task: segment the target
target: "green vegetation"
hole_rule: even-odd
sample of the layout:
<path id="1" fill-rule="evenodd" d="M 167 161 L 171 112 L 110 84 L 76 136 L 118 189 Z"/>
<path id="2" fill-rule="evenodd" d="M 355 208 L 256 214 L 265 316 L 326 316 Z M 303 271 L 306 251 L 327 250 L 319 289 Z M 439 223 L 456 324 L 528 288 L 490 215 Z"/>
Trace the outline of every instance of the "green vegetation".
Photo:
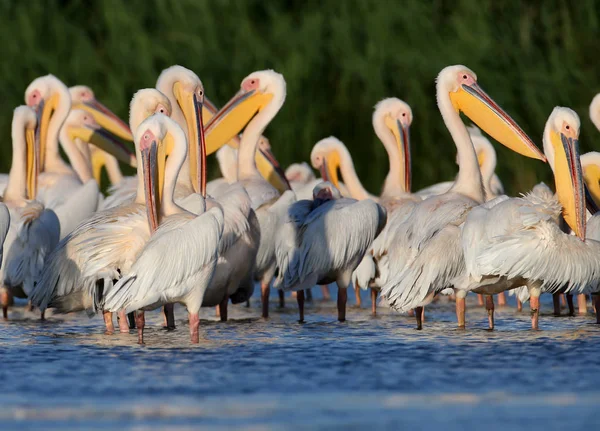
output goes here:
<path id="1" fill-rule="evenodd" d="M 23 102 L 23 93 L 28 83 L 36 77 L 51 72 L 69 84 L 90 84 L 99 99 L 125 118 L 130 97 L 139 88 L 153 86 L 162 68 L 178 63 L 195 71 L 202 79 L 210 99 L 221 105 L 238 89 L 242 78 L 254 70 L 272 68 L 286 76 L 288 93 L 285 106 L 266 132 L 282 165 L 308 159 L 313 143 L 322 138 L 334 134 L 348 145 L 361 179 L 372 192 L 378 192 L 388 169 L 385 152 L 371 129 L 372 106 L 383 97 L 396 96 L 411 104 L 415 118 L 412 129 L 414 183 L 417 188 L 453 177 L 456 171 L 454 149 L 435 104 L 434 78 L 445 65 L 463 63 L 477 72 L 482 87 L 521 124 L 539 146 L 546 119 L 555 105 L 570 106 L 582 117 L 582 152 L 597 148 L 600 136 L 588 118 L 588 105 L 599 88 L 596 58 L 599 32 L 600 2 L 593 0 L 506 1 L 486 0 L 314 0 L 292 1 L 230 0 L 190 0 L 20 1 L 0 0 L 0 78 L 4 115 L 0 116 L 0 132 L 6 141 L 0 152 L 0 170 L 6 173 L 10 162 L 10 125 L 12 109 Z M 537 180 L 550 180 L 550 169 L 538 161 L 528 160 L 496 145 L 499 153 L 499 174 L 510 193 L 528 190 Z"/>

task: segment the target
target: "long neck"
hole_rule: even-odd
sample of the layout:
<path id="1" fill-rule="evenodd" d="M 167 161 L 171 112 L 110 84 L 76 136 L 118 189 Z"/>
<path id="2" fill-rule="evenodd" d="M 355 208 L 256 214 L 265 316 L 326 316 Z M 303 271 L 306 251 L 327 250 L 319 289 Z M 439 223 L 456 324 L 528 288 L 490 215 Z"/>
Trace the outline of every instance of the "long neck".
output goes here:
<path id="1" fill-rule="evenodd" d="M 478 202 L 484 202 L 484 195 L 482 179 L 476 153 L 471 140 L 467 129 L 461 120 L 459 114 L 453 107 L 447 92 L 438 88 L 437 91 L 437 97 L 438 105 L 446 126 L 450 133 L 453 139 L 457 149 L 457 156 L 459 167 L 459 172 L 454 184 L 450 191 L 462 194 Z"/>
<path id="2" fill-rule="evenodd" d="M 369 194 L 363 186 L 356 173 L 352 159 L 349 153 L 345 147 L 337 149 L 340 157 L 340 171 L 344 182 L 352 198 L 359 200 L 367 199 L 370 197 Z"/>
<path id="3" fill-rule="evenodd" d="M 488 198 L 491 194 L 491 184 L 494 174 L 496 166 L 496 155 L 494 149 L 486 146 L 482 151 L 484 152 L 484 158 L 483 163 L 480 167 L 482 179 L 485 191 Z"/>
<path id="4" fill-rule="evenodd" d="M 4 200 L 20 200 L 26 198 L 26 152 L 25 129 L 25 125 L 23 121 L 13 121 L 12 130 L 13 151 L 11 168 L 9 174 L 8 181 L 4 195 Z"/>
<path id="5" fill-rule="evenodd" d="M 123 179 L 123 175 L 120 169 L 119 164 L 116 158 L 110 154 L 106 153 L 104 154 L 105 162 L 105 166 L 109 180 L 112 185 L 116 185 L 120 183 Z"/>
<path id="6" fill-rule="evenodd" d="M 48 126 L 47 140 L 46 144 L 45 171 L 52 172 L 62 172 L 69 169 L 68 165 L 64 162 L 60 155 L 59 148 L 59 135 L 63 125 L 71 109 L 71 102 L 68 89 L 59 87 L 54 90 L 58 95 L 58 102 Z"/>
<path id="7" fill-rule="evenodd" d="M 181 129 L 169 128 L 174 140 L 174 147 L 165 164 L 163 194 L 161 205 L 162 214 L 166 216 L 177 213 L 185 211 L 174 202 L 175 187 L 178 183 L 178 177 L 184 176 L 184 167 L 189 159 L 187 156 L 187 146 L 185 134 Z M 186 175 L 189 181 L 189 174 Z"/>
<path id="8" fill-rule="evenodd" d="M 388 155 L 389 163 L 389 171 L 384 183 L 382 192 L 382 196 L 388 196 L 406 193 L 404 178 L 405 176 L 405 168 L 400 159 L 400 152 L 397 146 L 395 138 L 392 133 L 385 124 L 382 113 L 377 115 L 373 120 L 373 126 L 376 134 L 383 144 Z"/>
<path id="9" fill-rule="evenodd" d="M 228 182 L 231 183 L 235 182 L 237 179 L 237 150 L 233 148 L 228 145 L 225 145 L 216 152 L 216 155 L 223 178 Z"/>
<path id="10" fill-rule="evenodd" d="M 266 127 L 275 116 L 282 106 L 285 99 L 285 92 L 278 91 L 274 95 L 273 99 L 250 121 L 244 130 L 238 151 L 238 181 L 255 178 L 262 178 L 256 167 L 255 156 L 259 138 L 263 133 Z"/>
<path id="11" fill-rule="evenodd" d="M 59 134 L 63 149 L 68 157 L 72 170 L 74 170 L 82 183 L 86 183 L 89 179 L 93 178 L 93 174 L 90 160 L 85 157 L 78 147 L 83 146 L 83 143 L 73 141 L 68 135 L 67 128 L 63 127 Z"/>

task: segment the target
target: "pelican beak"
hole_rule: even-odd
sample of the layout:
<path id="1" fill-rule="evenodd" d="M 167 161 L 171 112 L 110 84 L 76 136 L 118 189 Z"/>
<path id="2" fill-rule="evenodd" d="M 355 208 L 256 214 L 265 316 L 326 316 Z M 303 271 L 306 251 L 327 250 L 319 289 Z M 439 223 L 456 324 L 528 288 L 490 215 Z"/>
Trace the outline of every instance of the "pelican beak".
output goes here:
<path id="1" fill-rule="evenodd" d="M 158 174 L 157 159 L 157 150 L 158 146 L 155 140 L 148 147 L 141 149 L 141 153 L 144 179 L 145 200 L 147 212 L 147 216 L 151 232 L 156 232 L 159 223 L 158 216 L 160 202 L 157 198 L 157 178 Z"/>
<path id="2" fill-rule="evenodd" d="M 133 141 L 132 133 L 128 125 L 104 105 L 95 99 L 87 102 L 73 104 L 72 109 L 81 109 L 90 113 L 96 121 L 100 125 L 111 133 L 124 140 L 129 141 Z"/>
<path id="3" fill-rule="evenodd" d="M 588 211 L 593 215 L 599 210 L 600 198 L 600 166 L 593 164 L 583 167 L 583 174 L 585 183 L 586 201 Z"/>
<path id="4" fill-rule="evenodd" d="M 241 132 L 251 119 L 269 103 L 274 96 L 268 93 L 264 93 L 258 90 L 249 90 L 251 91 L 240 90 L 220 111 L 215 114 L 207 124 L 205 128 L 207 150 L 207 154 L 211 154 L 217 150 Z"/>
<path id="5" fill-rule="evenodd" d="M 39 130 L 39 135 L 40 149 L 39 147 L 40 158 L 38 161 L 41 173 L 45 167 L 45 155 L 48 136 L 48 130 L 51 118 L 59 102 L 60 98 L 58 94 L 55 94 L 46 101 L 42 100 L 36 107 L 37 117 L 37 122 Z"/>
<path id="6" fill-rule="evenodd" d="M 499 142 L 519 154 L 546 162 L 546 158 L 533 142 L 511 117 L 490 98 L 476 82 L 470 85 L 462 84 L 458 90 L 450 93 L 450 98 L 454 107 L 457 111 L 461 111 L 483 130 Z"/>
<path id="7" fill-rule="evenodd" d="M 323 181 L 327 181 L 332 183 L 335 187 L 339 189 L 339 181 L 337 171 L 340 162 L 338 153 L 333 150 L 327 157 L 323 157 L 323 161 L 321 165 L 320 170 Z"/>
<path id="8" fill-rule="evenodd" d="M 283 170 L 272 152 L 268 149 L 258 148 L 255 158 L 257 168 L 263 177 L 281 193 L 291 189 L 288 179 L 287 179 Z"/>
<path id="9" fill-rule="evenodd" d="M 37 125 L 35 129 L 28 128 L 25 132 L 26 148 L 26 189 L 27 199 L 32 200 L 36 198 L 37 194 L 37 189 L 39 170 L 39 134 L 37 133 L 38 129 Z"/>
<path id="10" fill-rule="evenodd" d="M 101 127 L 97 128 L 85 127 L 71 127 L 68 132 L 71 139 L 79 138 L 84 142 L 91 143 L 96 147 L 112 155 L 118 160 L 131 166 L 137 166 L 136 155 L 132 152 L 113 135 Z"/>
<path id="11" fill-rule="evenodd" d="M 385 124 L 391 131 L 395 137 L 401 162 L 403 169 L 402 180 L 405 188 L 405 192 L 410 192 L 412 180 L 410 138 L 410 126 L 402 124 L 400 120 L 387 116 L 385 120 Z"/>
<path id="12" fill-rule="evenodd" d="M 104 151 L 96 150 L 91 150 L 91 159 L 92 169 L 93 175 L 98 185 L 102 184 L 101 183 L 101 175 L 102 169 L 106 163 L 106 154 Z"/>
<path id="13" fill-rule="evenodd" d="M 196 192 L 201 192 L 203 183 L 205 187 L 206 180 L 203 176 L 202 171 L 203 167 L 202 158 L 200 154 L 205 144 L 201 143 L 204 139 L 203 120 L 204 109 L 203 102 L 195 92 L 185 89 L 180 82 L 176 82 L 173 86 L 173 91 L 176 99 L 184 115 L 187 126 L 187 134 L 189 142 L 188 148 L 190 165 L 190 174 L 193 186 Z M 172 148 L 167 148 L 169 154 Z"/>
<path id="14" fill-rule="evenodd" d="M 585 240 L 586 228 L 586 209 L 585 190 L 582 170 L 579 158 L 579 142 L 577 137 L 568 137 L 561 133 L 559 134 L 553 131 L 550 138 L 553 147 L 555 151 L 554 172 L 557 193 L 559 201 L 563 208 L 563 216 L 565 220 L 570 227 L 580 239 Z"/>

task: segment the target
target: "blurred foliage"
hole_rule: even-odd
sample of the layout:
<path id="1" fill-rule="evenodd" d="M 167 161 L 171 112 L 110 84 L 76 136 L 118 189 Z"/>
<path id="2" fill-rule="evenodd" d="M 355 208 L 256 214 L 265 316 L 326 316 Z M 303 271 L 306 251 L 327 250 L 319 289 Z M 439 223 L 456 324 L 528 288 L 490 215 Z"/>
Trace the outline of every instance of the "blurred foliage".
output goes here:
<path id="1" fill-rule="evenodd" d="M 29 82 L 38 76 L 53 73 L 69 85 L 88 84 L 100 99 L 122 117 L 126 117 L 129 99 L 138 88 L 153 86 L 161 69 L 177 63 L 194 70 L 202 79 L 209 97 L 218 104 L 224 103 L 239 87 L 241 80 L 253 70 L 272 68 L 285 75 L 288 93 L 286 103 L 266 132 L 282 165 L 308 159 L 313 143 L 322 138 L 334 134 L 348 145 L 361 179 L 369 190 L 378 193 L 388 168 L 385 151 L 375 136 L 371 124 L 372 106 L 383 97 L 396 96 L 410 103 L 415 118 L 412 129 L 414 185 L 418 188 L 455 176 L 455 150 L 435 104 L 434 79 L 445 65 L 461 63 L 475 70 L 484 89 L 503 106 L 540 146 L 543 127 L 552 108 L 557 105 L 570 106 L 582 116 L 582 151 L 592 150 L 600 137 L 588 117 L 588 105 L 600 87 L 595 57 L 599 36 L 600 1 L 592 0 L 505 1 L 485 0 L 405 0 L 396 2 L 383 0 L 306 0 L 290 1 L 228 0 L 138 0 L 118 1 L 52 0 L 20 1 L 0 0 L 0 79 L 0 94 L 5 113 L 0 118 L 0 133 L 9 141 L 12 108 L 23 103 L 23 93 Z M 524 158 L 496 145 L 499 153 L 498 172 L 509 192 L 526 191 L 538 180 L 551 181 L 550 170 L 540 162 Z M 1 150 L 0 171 L 8 171 L 10 146 L 8 141 Z M 211 164 L 211 172 L 216 175 L 216 163 Z"/>

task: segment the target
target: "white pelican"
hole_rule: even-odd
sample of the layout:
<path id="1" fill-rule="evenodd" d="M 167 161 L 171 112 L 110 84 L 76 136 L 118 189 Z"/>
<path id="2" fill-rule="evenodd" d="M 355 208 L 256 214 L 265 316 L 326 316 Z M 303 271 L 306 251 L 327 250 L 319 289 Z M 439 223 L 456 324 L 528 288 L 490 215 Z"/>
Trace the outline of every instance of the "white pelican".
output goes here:
<path id="1" fill-rule="evenodd" d="M 91 315 L 100 310 L 103 296 L 122 275 L 127 274 L 139 252 L 150 237 L 143 194 L 132 201 L 97 212 L 78 226 L 73 232 L 63 238 L 48 258 L 38 282 L 31 296 L 31 302 L 43 311 L 47 308 L 55 308 L 61 313 L 85 310 Z M 133 130 L 147 117 L 156 112 L 160 114 L 171 108 L 167 97 L 155 89 L 145 89 L 137 92 L 132 99 L 130 106 L 130 124 Z M 112 333 L 114 329 L 111 313 L 105 311 L 104 316 L 107 333 Z M 120 332 L 130 332 L 126 317 L 122 314 L 119 319 Z M 136 148 L 136 159 L 138 163 L 138 186 L 143 177 L 140 153 Z"/>
<path id="2" fill-rule="evenodd" d="M 539 297 L 542 291 L 554 292 L 558 290 L 582 292 L 588 285 L 600 281 L 600 243 L 593 240 L 585 240 L 586 230 L 586 203 L 583 176 L 578 152 L 580 123 L 579 116 L 569 108 L 555 107 L 546 124 L 543 135 L 544 151 L 555 177 L 556 194 L 535 192 L 522 198 L 500 199 L 473 210 L 467 218 L 463 231 L 463 245 L 466 267 L 466 277 L 461 277 L 455 285 L 456 290 L 476 290 L 489 295 L 498 291 L 526 285 L 529 292 L 532 315 L 532 329 L 538 329 L 539 309 Z M 560 213 L 575 235 L 564 234 L 559 225 Z M 493 327 L 493 307 L 491 307 L 490 326 Z"/>
<path id="3" fill-rule="evenodd" d="M 73 141 L 76 137 L 63 130 L 62 126 L 68 116 L 71 109 L 71 101 L 68 89 L 62 82 L 52 75 L 35 79 L 26 89 L 25 98 L 27 105 L 36 109 L 40 118 L 38 126 L 40 130 L 40 171 L 38 191 L 38 199 L 48 208 L 55 210 L 61 223 L 61 238 L 69 233 L 79 222 L 93 213 L 97 207 L 99 192 L 97 182 L 88 180 L 84 185 L 75 173 L 85 170 L 87 161 L 81 158 L 79 150 Z M 70 160 L 71 167 L 62 160 L 59 151 L 59 135 L 62 140 L 63 148 Z"/>
<path id="4" fill-rule="evenodd" d="M 288 166 L 285 171 L 285 175 L 290 183 L 291 188 L 295 193 L 301 189 L 304 186 L 316 180 L 315 175 L 311 168 L 305 161 L 301 163 L 294 163 Z"/>
<path id="5" fill-rule="evenodd" d="M 346 198 L 342 199 L 339 191 L 330 182 L 322 182 L 315 187 L 312 200 L 299 200 L 289 207 L 278 231 L 276 243 L 276 255 L 279 272 L 274 286 L 285 291 L 297 291 L 300 318 L 300 322 L 304 322 L 304 290 L 319 284 L 338 283 L 338 321 L 345 321 L 347 293 L 347 289 L 351 282 L 351 277 L 366 251 L 386 223 L 385 209 L 370 199 L 360 201 Z"/>
<path id="6" fill-rule="evenodd" d="M 60 227 L 56 214 L 35 200 L 37 191 L 39 148 L 36 133 L 37 120 L 35 111 L 26 106 L 20 106 L 14 110 L 12 125 L 12 137 L 13 145 L 12 164 L 3 198 L 2 220 L 0 227 L 4 248 L 2 267 L 0 274 L 1 287 L 0 292 L 0 299 L 3 309 L 3 317 L 7 319 L 7 307 L 12 304 L 13 296 L 27 297 L 44 263 L 44 259 L 58 243 Z M 5 212 L 6 208 L 10 213 L 10 223 L 6 225 Z"/>
<path id="7" fill-rule="evenodd" d="M 448 287 L 465 266 L 460 241 L 460 226 L 472 208 L 484 202 L 485 198 L 480 170 L 476 154 L 467 129 L 460 119 L 460 110 L 485 131 L 501 143 L 515 151 L 527 156 L 544 160 L 545 158 L 521 129 L 478 85 L 475 73 L 464 66 L 448 66 L 439 73 L 436 83 L 437 102 L 444 121 L 456 145 L 459 165 L 459 173 L 453 186 L 447 193 L 429 198 L 416 204 L 408 217 L 396 230 L 393 241 L 394 245 L 389 252 L 389 276 L 381 291 L 392 308 L 405 311 L 415 308 L 418 329 L 422 328 L 422 307 L 431 302 L 435 294 Z"/>
<path id="8" fill-rule="evenodd" d="M 199 343 L 199 313 L 205 293 L 216 267 L 220 239 L 223 229 L 223 214 L 220 208 L 215 207 L 206 212 L 200 211 L 198 216 L 186 211 L 175 203 L 174 198 L 177 177 L 188 156 L 187 142 L 184 132 L 173 120 L 160 113 L 145 120 L 135 132 L 136 142 L 143 159 L 143 173 L 138 186 L 138 196 L 145 194 L 145 201 L 148 208 L 148 220 L 154 231 L 151 238 L 143 248 L 129 272 L 105 296 L 105 309 L 130 311 L 153 309 L 164 304 L 179 302 L 188 308 L 191 343 Z M 138 330 L 138 343 L 143 344 L 144 316 L 139 312 L 135 319 Z M 164 162 L 167 145 L 172 145 L 169 158 Z M 168 261 L 164 260 L 165 254 L 170 257 Z M 196 195 L 198 199 L 204 200 L 201 196 Z"/>
<path id="9" fill-rule="evenodd" d="M 481 171 L 482 178 L 487 200 L 491 200 L 500 195 L 504 194 L 504 189 L 502 184 L 495 172 L 497 161 L 497 157 L 496 152 L 490 141 L 481 133 L 480 129 L 475 126 L 471 126 L 467 128 L 476 152 L 478 161 Z M 438 183 L 418 191 L 415 194 L 424 198 L 445 193 L 453 186 L 454 180 Z"/>
<path id="10" fill-rule="evenodd" d="M 259 171 L 255 160 L 259 139 L 266 127 L 275 116 L 282 106 L 286 95 L 286 84 L 283 76 L 271 70 L 253 72 L 241 82 L 241 90 L 214 116 L 206 127 L 206 141 L 213 140 L 221 145 L 237 135 L 245 125 L 238 151 L 238 182 L 242 184 L 249 195 L 260 226 L 260 243 L 256 260 L 255 277 L 261 284 L 262 315 L 266 318 L 269 310 L 268 301 L 270 290 L 270 283 L 276 270 L 275 251 L 276 227 L 287 207 L 294 199 L 294 192 L 288 191 L 282 194 L 263 177 Z M 279 172 L 272 168 L 273 174 Z"/>

